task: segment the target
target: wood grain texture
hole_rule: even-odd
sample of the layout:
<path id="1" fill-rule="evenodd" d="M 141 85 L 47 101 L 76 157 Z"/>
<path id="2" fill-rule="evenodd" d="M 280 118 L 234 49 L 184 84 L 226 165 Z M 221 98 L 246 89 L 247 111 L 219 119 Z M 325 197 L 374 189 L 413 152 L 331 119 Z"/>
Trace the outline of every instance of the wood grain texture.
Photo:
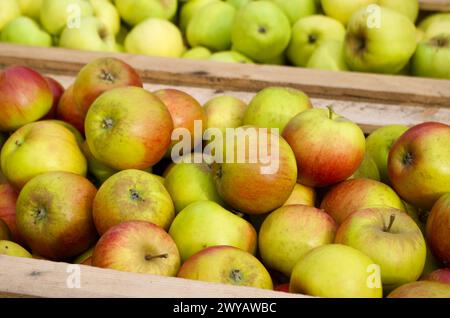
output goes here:
<path id="1" fill-rule="evenodd" d="M 420 0 L 420 8 L 421 10 L 430 11 L 450 11 L 450 0 Z"/>

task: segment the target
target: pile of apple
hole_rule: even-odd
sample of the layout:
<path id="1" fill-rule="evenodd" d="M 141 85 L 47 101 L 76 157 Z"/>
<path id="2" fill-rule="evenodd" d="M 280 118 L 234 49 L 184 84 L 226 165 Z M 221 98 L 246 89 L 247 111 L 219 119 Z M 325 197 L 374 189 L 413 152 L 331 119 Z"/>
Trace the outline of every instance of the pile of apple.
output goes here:
<path id="1" fill-rule="evenodd" d="M 230 62 L 290 65 L 329 70 L 342 70 L 394 74 L 408 74 L 419 76 L 450 79 L 450 13 L 439 13 L 419 17 L 419 0 L 268 0 L 264 1 L 242 0 L 34 0 L 1 0 L 0 5 L 0 41 L 41 46 L 56 46 L 72 49 L 113 52 L 117 51 L 154 56 L 173 57 Z"/>
<path id="2" fill-rule="evenodd" d="M 287 291 L 325 297 L 450 297 L 450 240 L 450 126 L 444 123 L 428 122 L 410 128 L 396 125 L 379 128 L 366 138 L 359 126 L 329 109 L 314 108 L 306 94 L 293 88 L 268 87 L 256 94 L 248 105 L 233 96 L 217 96 L 202 106 L 193 96 L 176 89 L 146 90 L 137 72 L 128 64 L 113 58 L 99 58 L 83 67 L 70 87 L 65 89 L 54 80 L 26 67 L 12 66 L 0 72 L 0 128 L 2 132 L 0 200 L 0 254 L 70 262 L 123 271 L 169 276 L 212 282 Z M 209 161 L 213 154 L 202 156 L 202 142 L 194 139 L 199 121 L 201 133 L 210 128 L 226 133 L 229 128 L 248 130 L 258 127 L 278 130 L 257 129 L 258 137 L 278 146 L 268 154 L 278 168 L 267 174 L 267 161 Z M 176 128 L 183 128 L 194 136 L 191 145 L 178 159 L 195 159 L 172 162 L 170 155 L 178 144 L 172 135 Z M 245 156 L 249 156 L 251 143 L 243 141 Z M 212 144 L 211 140 L 203 143 L 205 149 Z"/>

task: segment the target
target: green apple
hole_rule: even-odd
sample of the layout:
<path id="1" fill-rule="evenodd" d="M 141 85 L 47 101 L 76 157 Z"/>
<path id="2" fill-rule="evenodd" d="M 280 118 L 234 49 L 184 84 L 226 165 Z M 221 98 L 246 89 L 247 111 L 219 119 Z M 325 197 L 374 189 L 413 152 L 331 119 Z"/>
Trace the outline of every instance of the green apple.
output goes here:
<path id="1" fill-rule="evenodd" d="M 66 27 L 73 28 L 77 28 L 82 26 L 80 18 L 91 16 L 93 16 L 93 8 L 88 0 L 43 0 L 40 13 L 40 21 L 45 30 L 54 36 L 58 36 Z"/>
<path id="2" fill-rule="evenodd" d="M 313 15 L 317 13 L 317 8 L 315 0 L 270 0 L 275 3 L 282 9 L 289 19 L 292 25 L 293 24 L 303 17 Z"/>
<path id="3" fill-rule="evenodd" d="M 130 30 L 125 26 L 123 25 L 121 25 L 119 31 L 116 36 L 116 43 L 122 46 L 124 46 L 125 40 Z"/>
<path id="4" fill-rule="evenodd" d="M 340 244 L 329 244 L 323 246 L 317 247 L 308 253 L 297 262 L 293 270 L 290 281 L 290 292 L 306 294 L 312 296 L 338 298 L 382 298 L 382 287 L 377 284 L 380 280 L 380 274 L 374 261 L 364 254 L 356 249 Z"/>
<path id="5" fill-rule="evenodd" d="M 424 19 L 418 24 L 418 28 L 425 32 L 427 31 L 429 27 L 435 24 L 439 24 L 442 22 L 446 23 L 450 21 L 450 13 L 446 13 L 440 12 L 442 13 L 435 13 L 428 16 Z"/>
<path id="6" fill-rule="evenodd" d="M 209 60 L 218 62 L 233 63 L 253 64 L 253 61 L 244 55 L 238 52 L 234 51 L 225 51 L 221 52 L 218 52 L 211 55 L 208 59 Z"/>
<path id="7" fill-rule="evenodd" d="M 417 281 L 399 287 L 390 293 L 387 297 L 390 298 L 450 298 L 450 285 L 443 283 L 431 281 Z"/>
<path id="8" fill-rule="evenodd" d="M 185 2 L 182 6 L 180 10 L 179 17 L 179 22 L 178 24 L 182 32 L 185 33 L 189 23 L 193 16 L 204 6 L 210 3 L 217 2 L 219 2 L 219 0 L 190 0 Z"/>
<path id="9" fill-rule="evenodd" d="M 129 25 L 134 26 L 149 18 L 159 18 L 167 20 L 171 20 L 175 15 L 177 11 L 178 5 L 178 0 L 115 0 L 115 4 L 118 11 L 122 19 Z"/>
<path id="10" fill-rule="evenodd" d="M 450 79 L 450 56 L 450 30 L 449 33 L 438 35 L 428 40 L 421 42 L 418 46 L 411 63 L 411 73 L 416 76 Z M 450 29 L 450 21 L 449 23 L 449 31 Z"/>
<path id="11" fill-rule="evenodd" d="M 5 42 L 27 45 L 38 46 L 50 47 L 52 44 L 52 39 L 50 35 L 41 29 L 37 23 L 30 18 L 26 17 L 18 17 L 5 25 L 0 35 L 0 41 Z"/>
<path id="12" fill-rule="evenodd" d="M 285 56 L 284 51 L 283 53 L 275 57 L 271 58 L 267 60 L 261 60 L 260 62 L 261 64 L 274 65 L 286 65 L 287 63 L 287 59 Z"/>
<path id="13" fill-rule="evenodd" d="M 207 60 L 211 55 L 212 54 L 210 50 L 207 48 L 200 46 L 189 49 L 180 57 L 187 59 L 198 60 Z"/>
<path id="14" fill-rule="evenodd" d="M 95 246 L 90 248 L 77 257 L 76 258 L 73 263 L 76 264 L 88 265 L 92 265 L 92 257 L 94 250 Z"/>
<path id="15" fill-rule="evenodd" d="M 349 68 L 354 71 L 382 73 L 394 74 L 403 69 L 416 50 L 416 29 L 414 24 L 405 16 L 393 10 L 383 7 L 378 7 L 376 14 L 368 8 L 362 8 L 353 14 L 348 24 L 345 48 L 345 54 L 346 62 Z"/>
<path id="16" fill-rule="evenodd" d="M 28 258 L 32 258 L 32 256 L 28 251 L 18 244 L 11 241 L 5 240 L 0 240 L 0 255 L 4 255 L 18 257 Z"/>
<path id="17" fill-rule="evenodd" d="M 287 51 L 287 55 L 289 59 L 294 65 L 303 67 L 306 66 L 314 51 L 323 43 L 331 40 L 341 42 L 343 42 L 345 37 L 345 28 L 340 22 L 332 18 L 320 15 L 314 15 L 299 19 L 294 25 L 292 29 L 292 38 Z"/>
<path id="18" fill-rule="evenodd" d="M 284 204 L 283 206 L 292 205 L 305 205 L 307 206 L 314 207 L 316 202 L 316 193 L 315 189 L 311 187 L 305 186 L 299 183 L 297 183 L 294 187 L 294 189 L 291 194 L 290 196 Z"/>
<path id="19" fill-rule="evenodd" d="M 345 61 L 344 48 L 344 42 L 332 40 L 330 40 L 322 43 L 316 48 L 310 57 L 306 65 L 307 68 L 320 69 L 324 70 L 339 71 L 344 71 L 349 70 Z"/>
<path id="20" fill-rule="evenodd" d="M 439 35 L 443 34 L 448 35 L 450 34 L 450 21 L 441 21 L 443 22 L 434 23 L 429 26 L 424 34 L 424 39 L 430 39 L 438 35 Z"/>
<path id="21" fill-rule="evenodd" d="M 226 128 L 237 128 L 243 125 L 243 120 L 245 112 L 247 106 L 245 102 L 233 96 L 221 95 L 223 96 L 217 96 L 209 100 L 204 106 L 207 118 L 206 128 L 216 128 L 220 129 L 222 133 L 226 133 Z"/>
<path id="22" fill-rule="evenodd" d="M 221 1 L 219 2 L 213 2 L 204 6 L 195 13 L 191 19 L 187 27 L 187 38 L 188 42 L 191 47 L 199 46 L 203 46 L 214 51 L 221 51 L 228 50 L 231 46 L 231 31 L 236 13 L 236 9 L 231 5 Z"/>
<path id="23" fill-rule="evenodd" d="M 389 125 L 377 129 L 368 136 L 366 140 L 366 150 L 368 154 L 372 157 L 376 164 L 378 168 L 380 176 L 381 181 L 387 184 L 390 184 L 387 168 L 388 156 L 392 146 L 402 134 L 408 130 L 408 127 L 403 125 Z"/>
<path id="24" fill-rule="evenodd" d="M 377 0 L 321 0 L 321 5 L 323 10 L 326 15 L 339 21 L 345 25 L 347 24 L 349 20 L 353 13 L 362 8 L 368 5 L 377 3 Z"/>
<path id="25" fill-rule="evenodd" d="M 403 14 L 407 17 L 414 23 L 416 20 L 418 16 L 419 12 L 419 1 L 417 0 L 377 0 L 378 4 L 381 6 L 389 8 L 399 12 Z"/>
<path id="26" fill-rule="evenodd" d="M 90 0 L 91 6 L 92 4 L 94 14 L 103 24 L 108 30 L 110 34 L 117 35 L 120 29 L 120 23 L 121 25 L 120 17 L 114 5 L 108 0 Z"/>
<path id="27" fill-rule="evenodd" d="M 243 7 L 249 3 L 253 1 L 254 0 L 226 0 L 224 1 L 232 5 L 237 9 L 239 9 Z M 192 2 L 192 1 L 193 0 L 189 1 Z"/>
<path id="28" fill-rule="evenodd" d="M 107 179 L 113 175 L 118 172 L 117 170 L 109 167 L 98 160 L 93 156 L 85 140 L 80 147 L 83 153 L 86 158 L 88 165 L 88 170 L 90 174 L 94 177 L 96 181 L 100 184 L 104 183 Z"/>
<path id="29" fill-rule="evenodd" d="M 2 30 L 5 25 L 9 22 L 13 20 L 21 15 L 21 13 L 19 5 L 16 0 L 3 0 L 1 1 L 0 2 L 0 31 Z"/>
<path id="30" fill-rule="evenodd" d="M 0 220 L 0 240 L 10 240 L 11 238 L 11 233 L 6 223 L 1 219 Z"/>
<path id="31" fill-rule="evenodd" d="M 359 210 L 352 214 L 340 225 L 334 242 L 347 245 L 359 250 L 369 256 L 381 269 L 381 278 L 383 285 L 385 291 L 389 291 L 401 285 L 415 281 L 420 277 L 424 267 L 426 256 L 426 245 L 424 237 L 420 229 L 411 217 L 402 211 L 388 207 L 378 207 Z"/>
<path id="32" fill-rule="evenodd" d="M 139 24 L 132 29 L 125 39 L 125 48 L 127 52 L 132 53 L 154 56 L 171 57 L 179 57 L 184 53 L 185 49 L 181 33 L 175 25 L 166 20 L 155 18 L 151 18 Z"/>
<path id="33" fill-rule="evenodd" d="M 198 201 L 189 205 L 180 212 L 175 218 L 170 228 L 169 233 L 176 243 L 180 252 L 182 261 L 186 261 L 190 257 L 196 253 L 210 246 L 226 245 L 236 247 L 253 254 L 256 252 L 257 236 L 256 232 L 250 223 L 222 207 L 217 203 L 209 201 Z"/>
<path id="34" fill-rule="evenodd" d="M 44 0 L 17 0 L 18 4 L 19 4 L 22 15 L 27 16 L 34 19 L 34 20 L 39 21 L 40 15 L 40 11 L 43 1 Z"/>
<path id="35" fill-rule="evenodd" d="M 307 95 L 301 91 L 293 88 L 285 87 L 269 87 L 262 90 L 255 95 L 251 101 L 245 113 L 244 121 L 244 125 L 251 125 L 263 128 L 278 128 L 280 135 L 287 124 L 293 117 L 302 112 L 313 107 Z"/>
<path id="36" fill-rule="evenodd" d="M 316 247 L 327 244 L 333 243 L 337 227 L 335 221 L 325 212 L 315 208 L 304 205 L 288 205 L 280 208 L 269 214 L 260 228 L 258 237 L 259 239 L 258 243 L 260 254 L 264 264 L 270 268 L 278 271 L 290 278 L 293 269 L 297 262 L 308 252 Z"/>
<path id="37" fill-rule="evenodd" d="M 247 56 L 254 61 L 259 62 L 273 58 L 280 55 L 288 46 L 291 35 L 291 30 L 290 21 L 281 9 L 274 3 L 267 1 L 254 1 L 246 5 L 237 12 L 235 22 L 232 29 L 232 45 L 233 49 Z"/>
<path id="38" fill-rule="evenodd" d="M 372 157 L 366 152 L 364 158 L 362 162 L 357 171 L 353 174 L 352 178 L 364 178 L 371 179 L 376 181 L 380 181 L 380 174 L 377 167 L 376 163 Z"/>

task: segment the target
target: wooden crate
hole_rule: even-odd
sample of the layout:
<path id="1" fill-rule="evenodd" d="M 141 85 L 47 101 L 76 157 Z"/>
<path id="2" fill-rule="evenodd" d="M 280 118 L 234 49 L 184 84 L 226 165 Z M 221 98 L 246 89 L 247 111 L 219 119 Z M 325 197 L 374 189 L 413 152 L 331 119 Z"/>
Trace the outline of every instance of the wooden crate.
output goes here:
<path id="1" fill-rule="evenodd" d="M 419 0 L 421 10 L 428 11 L 441 11 L 445 12 L 446 11 L 450 11 L 450 1 L 448 0 Z"/>
<path id="2" fill-rule="evenodd" d="M 125 54 L 113 54 L 82 52 L 60 49 L 34 48 L 0 44 L 0 69 L 13 64 L 27 65 L 54 77 L 66 87 L 72 83 L 76 74 L 83 65 L 95 58 L 102 56 L 112 56 L 125 60 L 138 70 L 145 83 L 145 87 L 151 91 L 165 87 L 174 87 L 186 91 L 203 103 L 216 95 L 229 94 L 239 97 L 248 102 L 257 90 L 270 86 L 288 86 L 302 89 L 312 97 L 313 104 L 317 107 L 333 106 L 335 111 L 356 122 L 368 133 L 379 127 L 389 124 L 401 124 L 412 125 L 427 121 L 438 121 L 450 124 L 450 81 L 409 77 L 343 72 L 332 72 L 280 66 L 230 64 L 162 58 L 155 58 Z M 36 297 L 215 297 L 255 298 L 276 297 L 307 297 L 303 295 L 296 295 L 243 287 L 239 287 L 139 274 L 127 273 L 84 266 L 80 266 L 81 288 L 68 288 L 67 282 L 73 269 L 69 264 L 30 259 L 15 258 L 0 255 L 0 296 L 7 297 L 27 296 Z"/>

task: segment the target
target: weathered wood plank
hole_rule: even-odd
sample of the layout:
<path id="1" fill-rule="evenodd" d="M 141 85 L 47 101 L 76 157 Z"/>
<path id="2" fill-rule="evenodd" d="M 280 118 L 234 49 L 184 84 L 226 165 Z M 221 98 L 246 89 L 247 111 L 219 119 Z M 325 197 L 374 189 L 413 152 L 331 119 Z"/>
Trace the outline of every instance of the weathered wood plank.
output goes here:
<path id="1" fill-rule="evenodd" d="M 420 0 L 420 9 L 426 11 L 450 11 L 450 1 L 448 0 Z"/>

